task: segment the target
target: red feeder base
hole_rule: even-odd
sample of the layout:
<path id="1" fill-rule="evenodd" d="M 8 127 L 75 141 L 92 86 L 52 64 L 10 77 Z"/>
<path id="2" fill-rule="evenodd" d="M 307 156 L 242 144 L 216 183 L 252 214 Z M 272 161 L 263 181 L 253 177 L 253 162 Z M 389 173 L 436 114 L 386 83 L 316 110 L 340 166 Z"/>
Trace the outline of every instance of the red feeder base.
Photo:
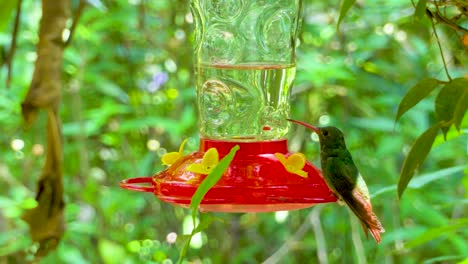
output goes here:
<path id="1" fill-rule="evenodd" d="M 287 148 L 287 140 L 255 142 L 238 142 L 201 139 L 200 150 L 182 158 L 165 170 L 151 177 L 143 177 L 124 180 L 120 184 L 122 188 L 145 192 L 151 192 L 161 200 L 176 205 L 188 208 L 192 197 L 199 185 L 206 176 L 184 170 L 188 164 L 200 163 L 204 154 L 209 148 L 217 148 L 221 160 L 236 145 L 241 146 L 229 167 L 215 186 L 208 191 L 201 203 L 199 209 L 203 211 L 234 212 L 265 212 L 303 209 L 319 203 L 335 202 L 336 198 L 332 192 L 327 186 L 322 178 L 318 169 L 308 162 L 302 169 L 308 173 L 307 179 L 288 172 L 275 156 L 275 152 L 289 155 Z"/>

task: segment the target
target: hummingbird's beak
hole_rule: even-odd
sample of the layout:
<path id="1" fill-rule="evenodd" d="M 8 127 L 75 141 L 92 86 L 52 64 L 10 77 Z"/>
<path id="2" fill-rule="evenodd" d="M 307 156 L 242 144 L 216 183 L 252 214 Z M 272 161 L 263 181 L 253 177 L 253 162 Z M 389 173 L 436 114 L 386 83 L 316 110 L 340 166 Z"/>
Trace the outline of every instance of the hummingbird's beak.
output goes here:
<path id="1" fill-rule="evenodd" d="M 289 121 L 303 126 L 307 128 L 312 129 L 315 133 L 319 134 L 319 128 L 315 126 L 309 124 L 302 121 L 300 121 L 292 119 L 286 119 Z"/>

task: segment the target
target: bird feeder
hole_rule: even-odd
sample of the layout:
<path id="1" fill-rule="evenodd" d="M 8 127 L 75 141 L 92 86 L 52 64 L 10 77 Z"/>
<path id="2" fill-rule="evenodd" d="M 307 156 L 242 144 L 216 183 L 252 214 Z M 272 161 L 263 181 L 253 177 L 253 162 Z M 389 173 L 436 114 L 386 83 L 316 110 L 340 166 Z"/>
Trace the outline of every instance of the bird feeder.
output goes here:
<path id="1" fill-rule="evenodd" d="M 289 127 L 288 119 L 290 110 L 289 97 L 296 70 L 295 59 L 296 36 L 301 15 L 301 0 L 226 0 L 222 1 L 204 0 L 191 0 L 191 8 L 195 26 L 194 61 L 196 80 L 200 143 L 199 151 L 183 156 L 183 145 L 178 152 L 169 153 L 163 160 L 169 167 L 153 176 L 128 179 L 121 182 L 122 188 L 152 193 L 163 201 L 187 208 L 193 195 L 212 167 L 236 145 L 240 147 L 229 166 L 221 178 L 206 194 L 199 207 L 200 211 L 239 212 L 264 212 L 307 208 L 318 203 L 335 202 L 336 198 L 324 182 L 318 169 L 304 158 L 303 153 L 289 153 L 286 137 Z"/>

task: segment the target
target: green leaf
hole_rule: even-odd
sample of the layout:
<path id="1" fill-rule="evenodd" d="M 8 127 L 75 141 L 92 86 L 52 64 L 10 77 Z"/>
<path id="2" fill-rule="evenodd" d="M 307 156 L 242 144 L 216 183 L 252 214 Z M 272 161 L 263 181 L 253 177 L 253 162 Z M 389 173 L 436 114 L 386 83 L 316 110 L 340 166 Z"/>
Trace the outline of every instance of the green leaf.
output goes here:
<path id="1" fill-rule="evenodd" d="M 202 200 L 205 195 L 218 181 L 222 176 L 226 169 L 228 168 L 234 157 L 236 152 L 241 148 L 236 144 L 231 150 L 223 159 L 221 159 L 217 166 L 213 170 L 203 181 L 199 186 L 196 191 L 191 200 L 190 207 L 193 211 L 192 212 L 192 219 L 195 226 L 195 221 L 198 208 Z"/>
<path id="2" fill-rule="evenodd" d="M 196 215 L 198 211 L 198 208 L 203 198 L 208 191 L 217 183 L 231 163 L 236 153 L 240 148 L 237 144 L 231 150 L 218 164 L 213 170 L 203 181 L 199 186 L 196 191 L 191 200 L 190 207 L 192 210 L 192 217 L 193 225 L 196 226 Z M 202 231 L 208 227 L 216 218 L 208 216 L 201 220 L 199 224 L 193 229 L 190 235 L 186 240 L 183 248 L 179 256 L 178 263 L 182 263 L 182 261 L 186 254 L 192 238 L 195 234 Z"/>
<path id="3" fill-rule="evenodd" d="M 462 99 L 464 91 L 468 88 L 468 79 L 462 78 L 457 78 L 446 84 L 441 90 L 437 96 L 435 102 L 435 110 L 437 119 L 445 123 L 442 130 L 445 136 L 450 126 L 453 121 L 455 109 L 458 104 L 458 102 Z"/>
<path id="4" fill-rule="evenodd" d="M 452 167 L 421 175 L 412 179 L 410 183 L 408 184 L 407 188 L 412 189 L 419 189 L 432 182 L 440 179 L 445 178 L 454 174 L 462 171 L 468 168 L 468 166 L 456 166 Z M 397 189 L 397 185 L 390 185 L 392 186 L 387 186 L 379 189 L 371 194 L 371 198 L 375 198 L 375 197 L 385 193 L 393 191 Z M 467 179 L 467 191 L 468 189 L 468 177 L 464 177 Z M 468 199 L 468 194 L 467 197 Z"/>
<path id="5" fill-rule="evenodd" d="M 439 256 L 427 259 L 426 258 L 422 264 L 443 263 L 456 263 L 453 261 L 460 260 L 461 260 L 465 257 L 462 255 L 446 255 L 444 256 Z M 459 262 L 457 263 L 462 263 L 460 262 Z"/>
<path id="6" fill-rule="evenodd" d="M 454 124 L 457 130 L 460 131 L 462 121 L 465 114 L 468 109 L 468 87 L 465 87 L 463 94 L 455 107 L 453 119 Z"/>
<path id="7" fill-rule="evenodd" d="M 15 201 L 9 198 L 0 196 L 0 208 L 4 209 L 5 208 L 12 206 L 16 205 L 15 204 Z"/>
<path id="8" fill-rule="evenodd" d="M 218 217 L 214 217 L 208 214 L 207 214 L 202 217 L 199 224 L 194 229 L 195 234 L 199 232 L 201 232 L 209 227 L 209 225 L 215 221 L 223 222 L 223 220 L 222 219 Z"/>
<path id="9" fill-rule="evenodd" d="M 201 218 L 200 223 L 194 228 L 192 230 L 191 234 L 187 235 L 178 236 L 176 240 L 181 241 L 177 243 L 183 243 L 183 247 L 179 256 L 179 258 L 178 263 L 182 263 L 183 258 L 185 257 L 191 242 L 193 236 L 200 232 L 201 232 L 209 227 L 213 221 L 218 221 L 223 222 L 221 218 L 210 216 L 212 215 L 205 215 L 205 216 Z"/>
<path id="10" fill-rule="evenodd" d="M 124 258 L 126 257 L 125 249 L 120 245 L 119 244 L 109 240 L 103 239 L 102 239 L 98 241 L 98 249 L 104 263 L 107 264 L 122 263 Z"/>
<path id="11" fill-rule="evenodd" d="M 185 235 L 182 237 L 184 244 L 183 248 L 180 253 L 179 258 L 177 263 L 180 264 L 181 264 L 186 255 L 187 252 L 192 238 L 195 234 L 193 232 L 189 235 Z"/>
<path id="12" fill-rule="evenodd" d="M 88 3 L 92 6 L 103 12 L 107 11 L 107 9 L 105 5 L 103 4 L 101 0 L 87 0 L 87 4 Z"/>
<path id="13" fill-rule="evenodd" d="M 2 33 L 5 29 L 9 22 L 11 21 L 10 18 L 13 18 L 13 14 L 16 6 L 17 6 L 17 0 L 12 0 L 8 1 L 1 1 L 0 4 L 0 33 Z"/>
<path id="14" fill-rule="evenodd" d="M 427 0 L 419 0 L 416 6 L 415 12 L 415 16 L 419 19 L 422 19 L 424 17 L 426 9 Z"/>
<path id="15" fill-rule="evenodd" d="M 102 93 L 102 95 L 111 97 L 123 103 L 128 103 L 129 101 L 129 97 L 125 90 L 123 90 L 120 86 L 113 82 L 105 78 L 99 78 L 98 85 L 95 86 L 96 90 Z"/>
<path id="16" fill-rule="evenodd" d="M 468 218 L 463 218 L 465 219 L 459 219 L 449 224 L 449 225 L 436 228 L 433 228 L 428 230 L 405 245 L 405 248 L 409 249 L 418 246 L 448 233 L 467 228 L 468 226 Z"/>
<path id="17" fill-rule="evenodd" d="M 415 142 L 411 148 L 403 164 L 398 184 L 398 195 L 400 199 L 408 184 L 412 178 L 416 169 L 418 169 L 425 159 L 430 151 L 430 150 L 439 130 L 442 124 L 438 123 L 433 126 L 424 132 Z"/>
<path id="18" fill-rule="evenodd" d="M 396 123 L 401 116 L 427 96 L 438 86 L 439 82 L 437 79 L 430 78 L 428 79 L 424 79 L 420 81 L 410 89 L 405 95 L 401 101 L 399 105 L 397 114 L 395 120 Z"/>
<path id="19" fill-rule="evenodd" d="M 26 251 L 29 247 L 29 250 L 33 244 L 33 242 L 30 237 L 23 232 L 18 229 L 9 231 L 9 229 L 0 231 L 0 254 L 1 258 L 0 259 L 4 259 L 4 256 L 12 255 L 12 254 Z"/>
<path id="20" fill-rule="evenodd" d="M 356 1 L 354 0 L 343 0 L 341 5 L 340 12 L 336 28 L 339 33 L 339 27 L 342 21 L 348 12 L 351 7 L 353 6 Z"/>
<path id="21" fill-rule="evenodd" d="M 21 208 L 24 209 L 32 209 L 38 206 L 38 201 L 37 203 L 36 199 L 31 198 L 27 198 L 21 202 Z"/>
<path id="22" fill-rule="evenodd" d="M 177 247 L 181 247 L 183 252 L 183 248 L 187 245 L 187 242 L 190 238 L 191 240 L 191 234 L 179 234 L 181 235 L 177 235 L 176 245 Z"/>
<path id="23" fill-rule="evenodd" d="M 465 190 L 465 198 L 467 198 L 468 200 L 468 169 L 465 169 L 464 174 L 465 172 L 465 174 L 462 180 L 462 184 Z"/>
<path id="24" fill-rule="evenodd" d="M 468 166 L 462 166 L 464 165 L 460 166 L 457 166 L 449 168 L 443 169 L 430 173 L 425 174 L 413 179 L 409 185 L 408 187 L 410 188 L 417 189 L 421 188 L 429 183 L 430 183 L 434 181 L 454 174 L 462 171 L 467 168 L 468 168 Z"/>

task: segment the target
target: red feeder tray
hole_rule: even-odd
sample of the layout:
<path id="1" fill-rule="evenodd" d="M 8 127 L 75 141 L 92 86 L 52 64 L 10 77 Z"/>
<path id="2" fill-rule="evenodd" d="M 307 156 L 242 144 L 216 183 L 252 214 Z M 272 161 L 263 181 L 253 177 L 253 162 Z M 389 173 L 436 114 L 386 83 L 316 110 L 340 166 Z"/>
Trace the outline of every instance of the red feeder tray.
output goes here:
<path id="1" fill-rule="evenodd" d="M 287 150 L 287 140 L 283 140 L 256 142 L 238 142 L 201 139 L 200 144 L 200 150 L 182 158 L 165 170 L 151 177 L 142 177 L 123 180 L 120 184 L 122 188 L 143 192 L 151 192 L 161 200 L 176 205 L 188 208 L 192 197 L 199 185 L 206 176 L 184 170 L 187 165 L 200 162 L 205 152 L 211 148 L 216 148 L 221 160 L 236 145 L 241 146 L 230 165 L 219 181 L 207 193 L 198 208 L 202 211 L 237 212 L 265 212 L 302 209 L 313 206 L 318 203 L 335 202 L 336 198 L 322 178 L 318 169 L 314 167 L 311 163 L 307 162 L 303 169 L 308 173 L 308 177 L 304 178 L 292 173 L 287 172 L 282 163 L 275 157 L 275 153 L 289 154 Z"/>

